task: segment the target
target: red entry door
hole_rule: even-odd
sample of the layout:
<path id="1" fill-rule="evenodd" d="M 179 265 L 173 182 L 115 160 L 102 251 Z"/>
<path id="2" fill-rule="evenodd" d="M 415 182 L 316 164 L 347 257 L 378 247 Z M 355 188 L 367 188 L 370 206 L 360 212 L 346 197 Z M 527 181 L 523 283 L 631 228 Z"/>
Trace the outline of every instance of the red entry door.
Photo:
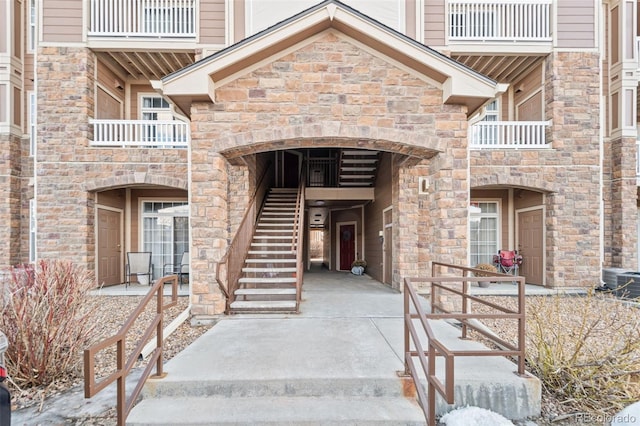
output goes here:
<path id="1" fill-rule="evenodd" d="M 340 225 L 339 231 L 340 239 L 340 270 L 351 270 L 351 265 L 355 259 L 355 225 L 351 224 L 349 225 Z"/>

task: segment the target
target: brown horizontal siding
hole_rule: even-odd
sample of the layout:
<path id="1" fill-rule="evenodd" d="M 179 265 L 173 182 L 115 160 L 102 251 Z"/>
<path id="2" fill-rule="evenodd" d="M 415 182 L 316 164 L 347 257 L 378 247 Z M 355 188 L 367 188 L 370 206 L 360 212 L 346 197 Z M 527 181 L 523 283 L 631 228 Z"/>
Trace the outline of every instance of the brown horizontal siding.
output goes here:
<path id="1" fill-rule="evenodd" d="M 595 12 L 593 3 L 580 0 L 558 0 L 557 13 L 557 37 L 558 47 L 565 48 L 590 48 L 595 46 Z"/>
<path id="2" fill-rule="evenodd" d="M 46 42 L 81 42 L 83 31 L 82 25 L 83 5 L 85 2 L 78 0 L 44 0 L 43 5 L 42 20 L 43 40 Z"/>
<path id="3" fill-rule="evenodd" d="M 224 0 L 203 0 L 200 4 L 200 28 L 199 32 L 200 36 L 200 42 L 206 44 L 225 44 L 225 7 Z"/>
<path id="4" fill-rule="evenodd" d="M 445 4 L 444 0 L 428 0 L 425 2 L 424 31 L 424 44 L 440 46 L 445 44 L 446 33 L 446 23 Z"/>

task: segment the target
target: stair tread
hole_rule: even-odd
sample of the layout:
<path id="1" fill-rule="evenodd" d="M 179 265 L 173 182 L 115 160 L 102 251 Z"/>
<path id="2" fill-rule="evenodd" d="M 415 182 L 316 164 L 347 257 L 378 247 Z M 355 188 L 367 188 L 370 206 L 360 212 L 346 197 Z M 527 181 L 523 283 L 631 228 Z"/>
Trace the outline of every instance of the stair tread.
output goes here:
<path id="1" fill-rule="evenodd" d="M 249 397 L 228 399 L 223 397 L 180 397 L 168 399 L 145 399 L 138 403 L 127 420 L 127 424 L 132 426 L 152 424 L 207 424 L 212 425 L 237 424 L 269 424 L 342 425 L 346 424 L 371 425 L 424 425 L 424 416 L 417 403 L 407 398 L 400 397 Z"/>
<path id="2" fill-rule="evenodd" d="M 293 251 L 289 250 L 250 250 L 249 249 L 248 254 L 255 255 L 257 254 L 262 255 L 291 255 L 295 254 Z"/>
<path id="3" fill-rule="evenodd" d="M 297 279 L 294 277 L 254 277 L 256 278 L 250 277 L 243 277 L 238 280 L 239 283 L 295 283 Z"/>
<path id="4" fill-rule="evenodd" d="M 281 300 L 255 301 L 240 301 L 236 300 L 230 304 L 231 309 L 252 309 L 257 310 L 264 309 L 268 309 L 272 310 L 277 309 L 291 309 L 295 310 L 296 306 L 296 300 L 286 301 Z"/>
<path id="5" fill-rule="evenodd" d="M 259 259 L 255 259 L 249 258 L 245 260 L 245 263 L 271 263 L 275 264 L 284 263 L 293 263 L 297 262 L 297 259 L 293 258 L 278 259 L 270 258 L 265 259 L 263 258 Z"/>
<path id="6" fill-rule="evenodd" d="M 281 272 L 279 273 L 286 272 L 296 272 L 296 268 L 294 267 L 246 267 L 242 268 L 243 273 L 244 272 L 271 272 L 276 273 Z"/>
<path id="7" fill-rule="evenodd" d="M 296 295 L 296 288 L 256 288 L 254 289 L 244 288 L 241 289 L 237 289 L 235 292 L 236 295 Z"/>

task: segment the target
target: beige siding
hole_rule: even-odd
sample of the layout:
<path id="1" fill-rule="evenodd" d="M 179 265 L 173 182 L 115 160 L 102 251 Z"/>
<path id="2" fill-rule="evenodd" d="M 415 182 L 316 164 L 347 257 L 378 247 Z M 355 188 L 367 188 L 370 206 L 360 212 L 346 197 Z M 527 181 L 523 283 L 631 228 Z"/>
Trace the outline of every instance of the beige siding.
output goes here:
<path id="1" fill-rule="evenodd" d="M 565 48 L 590 48 L 595 46 L 595 16 L 594 3 L 589 1 L 579 0 L 558 0 L 557 13 L 557 37 L 558 47 Z"/>
<path id="2" fill-rule="evenodd" d="M 154 89 L 149 85 L 132 85 L 131 87 L 130 104 L 131 102 L 130 115 L 128 118 L 134 120 L 139 119 L 139 105 L 138 107 L 139 95 L 141 93 L 155 93 Z"/>
<path id="3" fill-rule="evenodd" d="M 416 28 L 416 0 L 406 0 L 405 7 L 405 35 L 411 38 L 415 39 L 417 31 Z"/>
<path id="4" fill-rule="evenodd" d="M 446 15 L 445 0 L 425 0 L 424 34 L 424 44 L 429 45 L 440 46 L 445 44 L 446 32 Z"/>
<path id="5" fill-rule="evenodd" d="M 200 42 L 204 44 L 225 44 L 225 0 L 202 0 L 200 3 L 200 28 L 199 32 L 200 38 Z"/>
<path id="6" fill-rule="evenodd" d="M 43 0 L 43 10 L 41 19 L 43 31 L 43 40 L 46 42 L 81 42 L 83 33 L 82 24 L 83 4 L 86 3 L 81 0 Z"/>
<path id="7" fill-rule="evenodd" d="M 13 89 L 13 97 L 14 95 L 13 102 L 13 123 L 17 126 L 21 126 L 23 121 L 21 116 L 22 106 L 22 92 L 19 88 L 15 87 Z"/>
<path id="8" fill-rule="evenodd" d="M 543 119 L 541 86 L 542 88 L 542 63 L 530 71 L 525 77 L 513 84 L 515 90 L 514 97 L 514 103 L 517 110 L 515 120 L 534 121 L 538 121 Z"/>
<path id="9" fill-rule="evenodd" d="M 365 230 L 365 249 L 367 265 L 366 271 L 368 275 L 377 280 L 382 282 L 384 280 L 383 273 L 383 257 L 382 246 L 379 239 L 378 232 L 384 230 L 383 221 L 383 210 L 392 205 L 392 169 L 391 154 L 383 153 L 378 168 L 375 190 L 375 201 L 368 204 L 365 208 L 366 227 Z"/>
<path id="10" fill-rule="evenodd" d="M 7 99 L 7 85 L 5 84 L 0 84 L 0 123 L 3 123 L 8 121 L 8 117 L 6 105 Z"/>
<path id="11" fill-rule="evenodd" d="M 8 43 L 6 31 L 0 31 L 0 53 L 7 53 L 8 49 L 7 44 Z M 1 14 L 0 15 L 1 16 L 2 16 L 0 23 L 0 27 L 5 28 L 6 24 L 7 26 L 9 22 L 9 17 L 5 16 L 4 17 L 4 13 L 5 9 L 0 9 Z M 0 6 L 0 7 L 4 8 L 4 5 Z"/>
<path id="12" fill-rule="evenodd" d="M 117 189 L 115 190 L 105 191 L 96 194 L 96 203 L 101 205 L 124 210 L 126 202 L 126 193 L 124 189 Z"/>
<path id="13" fill-rule="evenodd" d="M 13 56 L 19 58 L 23 58 L 22 39 L 21 34 L 23 29 L 22 12 L 22 4 L 19 0 L 14 0 L 14 20 L 13 43 Z"/>

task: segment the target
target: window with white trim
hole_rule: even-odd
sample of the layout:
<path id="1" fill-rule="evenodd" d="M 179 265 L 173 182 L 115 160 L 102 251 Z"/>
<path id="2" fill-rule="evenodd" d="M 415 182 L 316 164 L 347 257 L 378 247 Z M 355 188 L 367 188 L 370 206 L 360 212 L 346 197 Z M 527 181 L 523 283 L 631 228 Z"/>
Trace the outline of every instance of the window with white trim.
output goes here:
<path id="1" fill-rule="evenodd" d="M 169 104 L 164 98 L 158 95 L 148 95 L 141 95 L 140 100 L 140 119 L 146 121 L 157 121 L 163 123 L 150 123 L 144 127 L 142 138 L 146 142 L 157 142 L 161 143 L 172 142 L 185 142 L 185 135 L 176 133 L 176 127 L 169 122 L 175 120 Z"/>
<path id="2" fill-rule="evenodd" d="M 29 262 L 35 262 L 36 258 L 36 217 L 35 200 L 30 198 L 29 203 Z"/>
<path id="3" fill-rule="evenodd" d="M 189 250 L 189 238 L 188 201 L 143 201 L 142 206 L 142 251 L 152 251 L 153 279 L 163 277 L 163 266 L 170 263 L 175 264 L 180 264 L 183 253 Z"/>
<path id="4" fill-rule="evenodd" d="M 29 155 L 32 156 L 35 154 L 36 148 L 36 116 L 37 112 L 36 97 L 35 92 L 30 91 L 28 94 L 29 125 L 29 132 L 30 140 L 29 149 L 30 147 Z"/>
<path id="5" fill-rule="evenodd" d="M 472 131 L 474 132 L 474 138 L 476 144 L 489 145 L 497 145 L 500 141 L 499 127 L 487 123 L 489 122 L 495 122 L 499 121 L 499 103 L 498 99 L 495 99 L 484 107 L 484 115 L 482 119 L 479 123 L 484 123 L 472 127 Z"/>
<path id="6" fill-rule="evenodd" d="M 493 257 L 499 250 L 498 244 L 499 240 L 499 205 L 497 201 L 472 201 L 470 209 L 470 261 L 472 266 L 482 263 L 493 263 Z"/>
<path id="7" fill-rule="evenodd" d="M 29 19 L 28 40 L 28 44 L 27 48 L 29 53 L 34 52 L 36 47 L 37 28 L 36 23 L 36 0 L 29 0 Z"/>

